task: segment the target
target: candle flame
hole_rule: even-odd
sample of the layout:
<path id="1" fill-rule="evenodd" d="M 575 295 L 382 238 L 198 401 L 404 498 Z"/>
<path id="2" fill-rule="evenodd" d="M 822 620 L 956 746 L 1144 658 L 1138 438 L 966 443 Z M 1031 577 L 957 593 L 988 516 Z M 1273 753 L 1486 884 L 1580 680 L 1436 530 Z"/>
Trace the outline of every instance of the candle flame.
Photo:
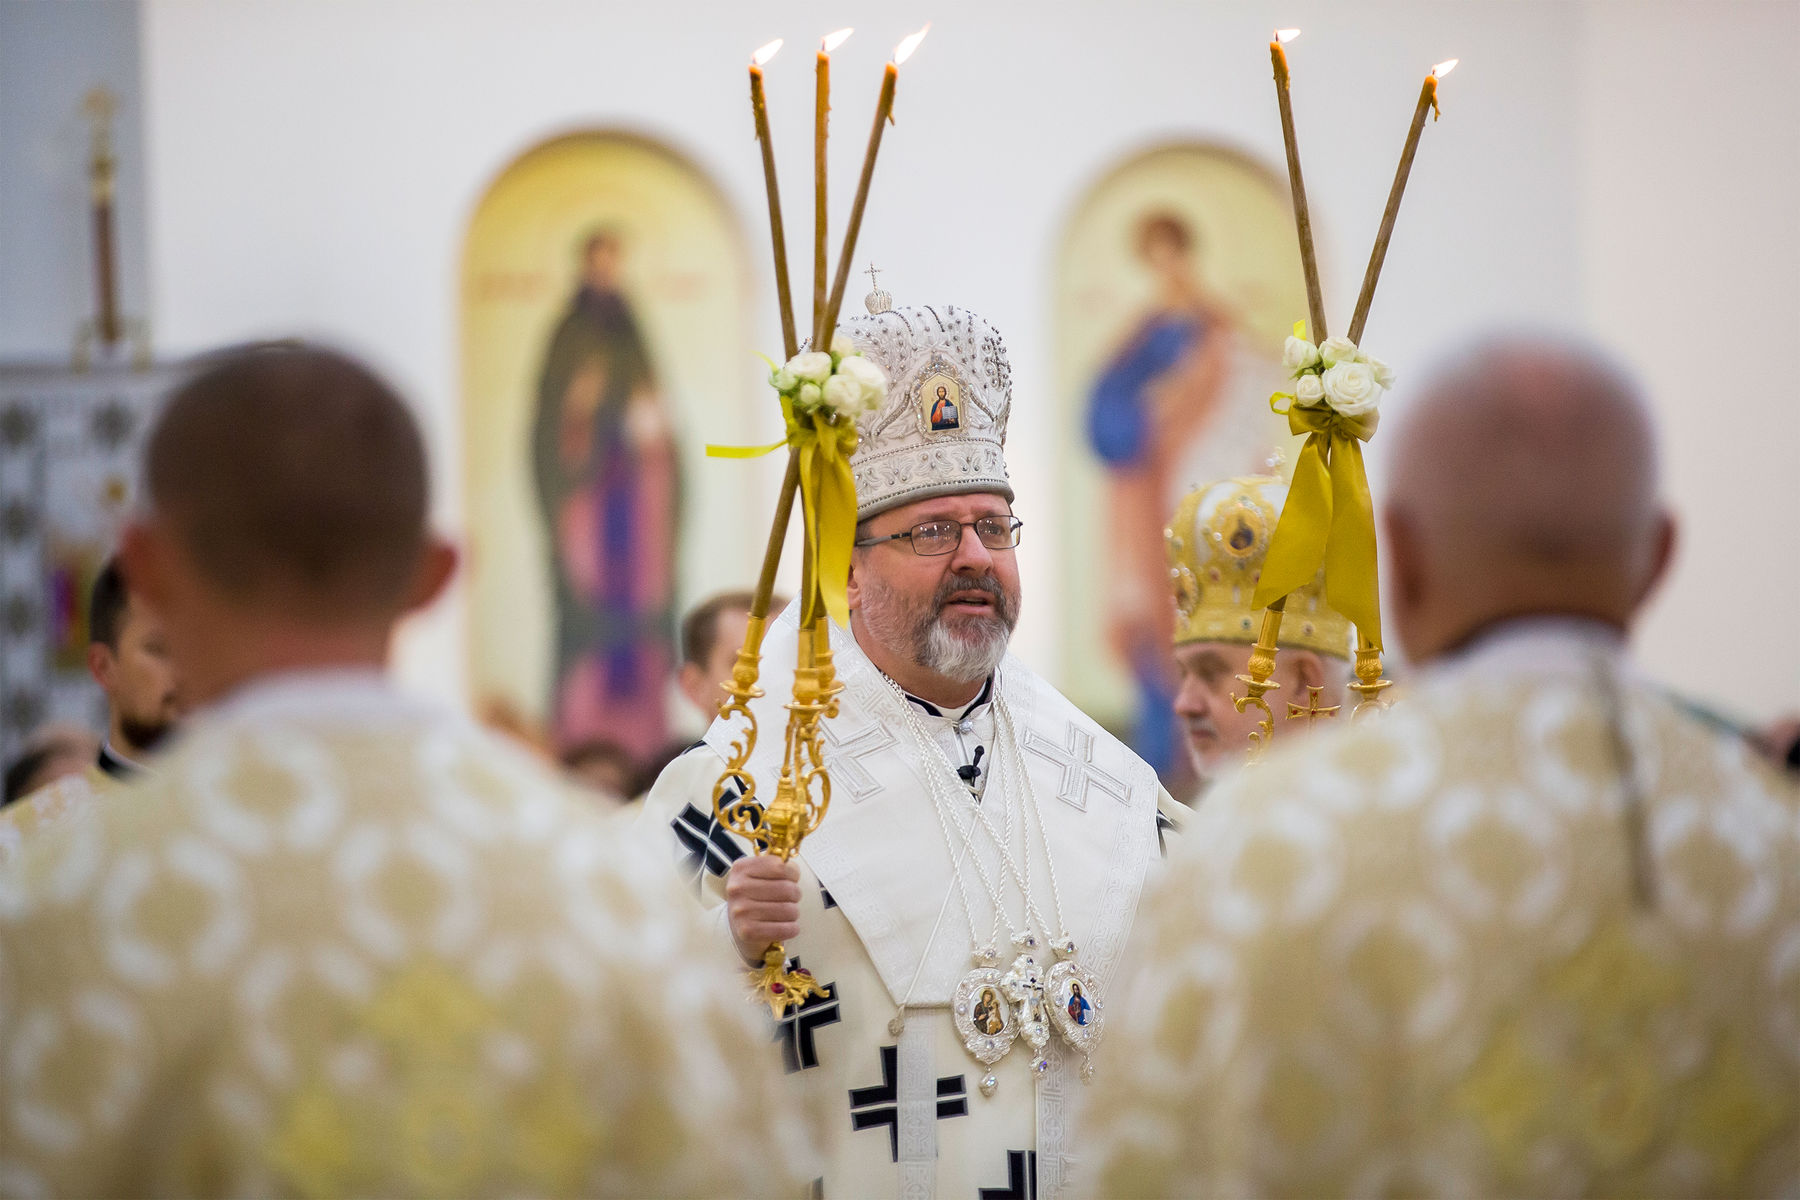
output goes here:
<path id="1" fill-rule="evenodd" d="M 1434 78 L 1440 79 L 1447 75 L 1456 67 L 1460 60 L 1455 57 L 1435 65 L 1432 69 L 1431 74 Z"/>
<path id="2" fill-rule="evenodd" d="M 834 51 L 846 41 L 854 32 L 853 28 L 847 27 L 827 35 L 821 39 L 821 52 L 828 54 Z"/>
<path id="3" fill-rule="evenodd" d="M 756 50 L 752 56 L 752 64 L 760 68 L 765 65 L 777 54 L 784 44 L 784 39 L 777 38 Z"/>
<path id="4" fill-rule="evenodd" d="M 1284 45 L 1298 37 L 1301 31 L 1297 28 L 1288 28 L 1276 30 L 1273 36 L 1275 41 Z"/>
<path id="5" fill-rule="evenodd" d="M 892 57 L 892 62 L 897 66 L 906 62 L 924 39 L 930 29 L 930 21 L 920 30 L 904 38 L 897 46 Z"/>

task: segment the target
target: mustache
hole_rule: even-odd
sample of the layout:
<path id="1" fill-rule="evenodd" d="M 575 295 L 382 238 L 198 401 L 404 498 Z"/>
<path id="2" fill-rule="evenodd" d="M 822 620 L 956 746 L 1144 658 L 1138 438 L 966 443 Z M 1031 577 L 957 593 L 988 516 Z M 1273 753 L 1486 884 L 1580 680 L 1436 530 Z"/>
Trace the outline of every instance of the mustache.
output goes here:
<path id="1" fill-rule="evenodd" d="M 1190 736 L 1203 733 L 1212 735 L 1216 737 L 1220 736 L 1219 728 L 1211 718 L 1203 716 L 1185 719 L 1183 723 Z"/>
<path id="2" fill-rule="evenodd" d="M 950 603 L 952 596 L 978 590 L 993 600 L 997 611 L 1003 611 L 1006 605 L 1006 594 L 992 573 L 977 577 L 950 576 L 940 584 L 933 598 L 933 610 L 940 610 Z"/>

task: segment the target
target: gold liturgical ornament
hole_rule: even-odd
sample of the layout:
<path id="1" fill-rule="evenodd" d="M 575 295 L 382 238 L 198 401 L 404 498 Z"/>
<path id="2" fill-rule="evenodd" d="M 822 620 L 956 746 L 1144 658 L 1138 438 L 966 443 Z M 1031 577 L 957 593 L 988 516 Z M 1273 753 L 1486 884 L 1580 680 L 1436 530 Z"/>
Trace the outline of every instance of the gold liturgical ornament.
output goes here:
<path id="1" fill-rule="evenodd" d="M 90 211 L 93 240 L 95 300 L 94 316 L 77 327 L 72 358 L 76 371 L 84 371 L 91 366 L 96 345 L 109 353 L 129 335 L 133 343 L 133 366 L 140 370 L 149 367 L 151 356 L 147 324 L 141 320 L 126 320 L 120 313 L 114 215 L 117 196 L 117 159 L 113 142 L 113 123 L 119 108 L 118 98 L 103 85 L 87 92 L 81 107 L 91 126 L 91 148 L 89 166 Z"/>
<path id="2" fill-rule="evenodd" d="M 763 69 L 782 47 L 779 39 L 755 51 L 749 68 L 752 110 L 764 171 L 786 364 L 771 371 L 788 434 L 780 443 L 759 449 L 709 447 L 709 455 L 741 458 L 786 447 L 788 461 L 742 646 L 718 712 L 721 720 L 742 722 L 725 770 L 713 787 L 713 804 L 720 825 L 751 842 L 756 852 L 789 860 L 826 817 L 832 785 L 824 760 L 822 722 L 835 716 L 842 685 L 836 678 L 829 638 L 831 618 L 848 623 L 844 599 L 857 505 L 849 458 L 857 443 L 855 412 L 885 393 L 885 377 L 854 350 L 838 344 L 837 323 L 883 132 L 891 121 L 898 69 L 923 38 L 924 29 L 902 41 L 886 68 L 833 283 L 827 292 L 827 146 L 830 52 L 852 34 L 847 28 L 823 38 L 816 60 L 813 307 L 809 353 L 802 356 L 795 321 L 779 192 L 765 99 Z M 762 645 L 775 578 L 796 496 L 802 501 L 804 529 L 798 653 L 780 774 L 772 801 L 763 802 L 748 767 L 760 735 L 750 703 L 758 697 Z M 803 969 L 789 967 L 782 943 L 767 947 L 761 967 L 751 971 L 752 994 L 776 1016 L 828 991 Z"/>
<path id="3" fill-rule="evenodd" d="M 1263 608 L 1252 603 L 1265 570 L 1277 523 L 1288 501 L 1288 485 L 1279 476 L 1268 474 L 1232 478 L 1191 490 L 1180 502 L 1165 533 L 1170 583 L 1176 608 L 1175 645 L 1217 641 L 1251 646 L 1256 642 Z M 1286 624 L 1281 631 L 1283 645 L 1348 662 L 1353 640 L 1352 623 L 1328 604 L 1322 571 L 1285 597 Z M 1305 718 L 1309 723 L 1334 714 L 1338 706 L 1320 706 L 1316 694 L 1304 705 L 1288 704 L 1289 719 Z M 1266 709 L 1251 738 L 1255 749 L 1273 736 L 1274 715 Z"/>
<path id="4" fill-rule="evenodd" d="M 1426 116 L 1437 111 L 1437 82 L 1457 64 L 1454 59 L 1433 66 L 1422 88 L 1346 337 L 1328 338 L 1321 286 L 1296 138 L 1290 92 L 1291 77 L 1285 47 L 1300 31 L 1278 30 L 1269 44 L 1311 321 L 1299 323 L 1284 349 L 1284 364 L 1292 373 L 1293 391 L 1272 396 L 1271 405 L 1289 419 L 1290 431 L 1306 438 L 1252 603 L 1265 611 L 1246 673 L 1237 677 L 1246 689 L 1233 699 L 1238 710 L 1260 709 L 1259 730 L 1252 734 L 1251 759 L 1265 751 L 1275 723 L 1266 695 L 1279 687 L 1272 679 L 1286 607 L 1294 593 L 1323 571 L 1327 600 L 1356 625 L 1355 681 L 1349 685 L 1361 698 L 1353 716 L 1380 709 L 1384 680 L 1373 509 L 1361 448 L 1375 433 L 1381 396 L 1392 384 L 1392 370 L 1359 346 Z M 1325 712 L 1314 698 L 1307 705 L 1289 704 L 1289 715 L 1313 721 Z"/>

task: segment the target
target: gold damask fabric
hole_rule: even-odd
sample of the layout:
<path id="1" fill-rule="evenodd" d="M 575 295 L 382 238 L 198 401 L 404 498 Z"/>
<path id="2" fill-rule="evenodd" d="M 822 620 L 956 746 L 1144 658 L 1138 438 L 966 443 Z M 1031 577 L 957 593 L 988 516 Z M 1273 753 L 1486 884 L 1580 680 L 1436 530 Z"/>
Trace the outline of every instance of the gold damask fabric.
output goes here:
<path id="1" fill-rule="evenodd" d="M 25 841 L 86 811 L 99 793 L 118 785 L 96 767 L 91 766 L 82 773 L 57 779 L 12 803 L 0 809 L 0 866 L 15 855 Z"/>
<path id="2" fill-rule="evenodd" d="M 571 792 L 525 755 L 454 719 L 407 709 L 373 684 L 272 690 L 197 722 L 151 778 L 116 790 L 85 815 L 29 840 L 0 876 L 0 1195 L 789 1195 L 812 1172 L 807 1132 L 782 1099 L 780 1063 L 731 966 L 653 850 Z"/>
<path id="3" fill-rule="evenodd" d="M 1619 666 L 1578 638 L 1536 637 L 1479 652 L 1422 686 L 1382 718 L 1300 743 L 1210 794 L 1140 916 L 1134 985 L 1124 987 L 1091 1105 L 1090 1192 L 1107 1197 L 1194 1195 L 1800 1195 L 1800 800 L 1738 742 L 1697 723 L 1645 686 L 1628 684 L 1610 706 L 1598 672 Z M 1622 777 L 1633 771 L 1646 819 L 1640 842 L 1649 862 L 1634 869 Z M 1635 875 L 1648 885 L 1651 901 L 1634 900 Z"/>

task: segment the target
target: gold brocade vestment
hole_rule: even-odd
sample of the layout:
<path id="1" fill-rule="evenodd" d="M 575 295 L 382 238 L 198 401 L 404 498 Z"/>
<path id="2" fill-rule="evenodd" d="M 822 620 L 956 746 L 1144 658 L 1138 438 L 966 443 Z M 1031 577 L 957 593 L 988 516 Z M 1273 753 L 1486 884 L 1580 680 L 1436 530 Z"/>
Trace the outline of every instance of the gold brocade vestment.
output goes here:
<path id="1" fill-rule="evenodd" d="M 1105 1197 L 1192 1195 L 1788 1195 L 1800 1190 L 1800 798 L 1739 741 L 1700 723 L 1628 673 L 1615 638 L 1572 622 L 1505 626 L 1456 660 L 1434 670 L 1383 718 L 1309 739 L 1215 789 L 1194 817 L 1159 891 L 1147 899 L 1131 961 L 1142 964 L 1091 1099 L 1099 1137 L 1086 1186 Z M 1642 842 L 1631 834 L 1630 806 L 1642 805 Z"/>
<path id="2" fill-rule="evenodd" d="M 29 839 L 0 870 L 0 1046 L 6 1075 L 0 1114 L 0 1193 L 79 1195 L 791 1195 L 812 1172 L 805 1130 L 778 1093 L 782 1077 L 726 960 L 648 849 L 524 753 L 457 719 L 397 698 L 374 675 L 324 674 L 258 682 L 192 722 L 152 776 L 118 788 L 72 819 Z"/>

